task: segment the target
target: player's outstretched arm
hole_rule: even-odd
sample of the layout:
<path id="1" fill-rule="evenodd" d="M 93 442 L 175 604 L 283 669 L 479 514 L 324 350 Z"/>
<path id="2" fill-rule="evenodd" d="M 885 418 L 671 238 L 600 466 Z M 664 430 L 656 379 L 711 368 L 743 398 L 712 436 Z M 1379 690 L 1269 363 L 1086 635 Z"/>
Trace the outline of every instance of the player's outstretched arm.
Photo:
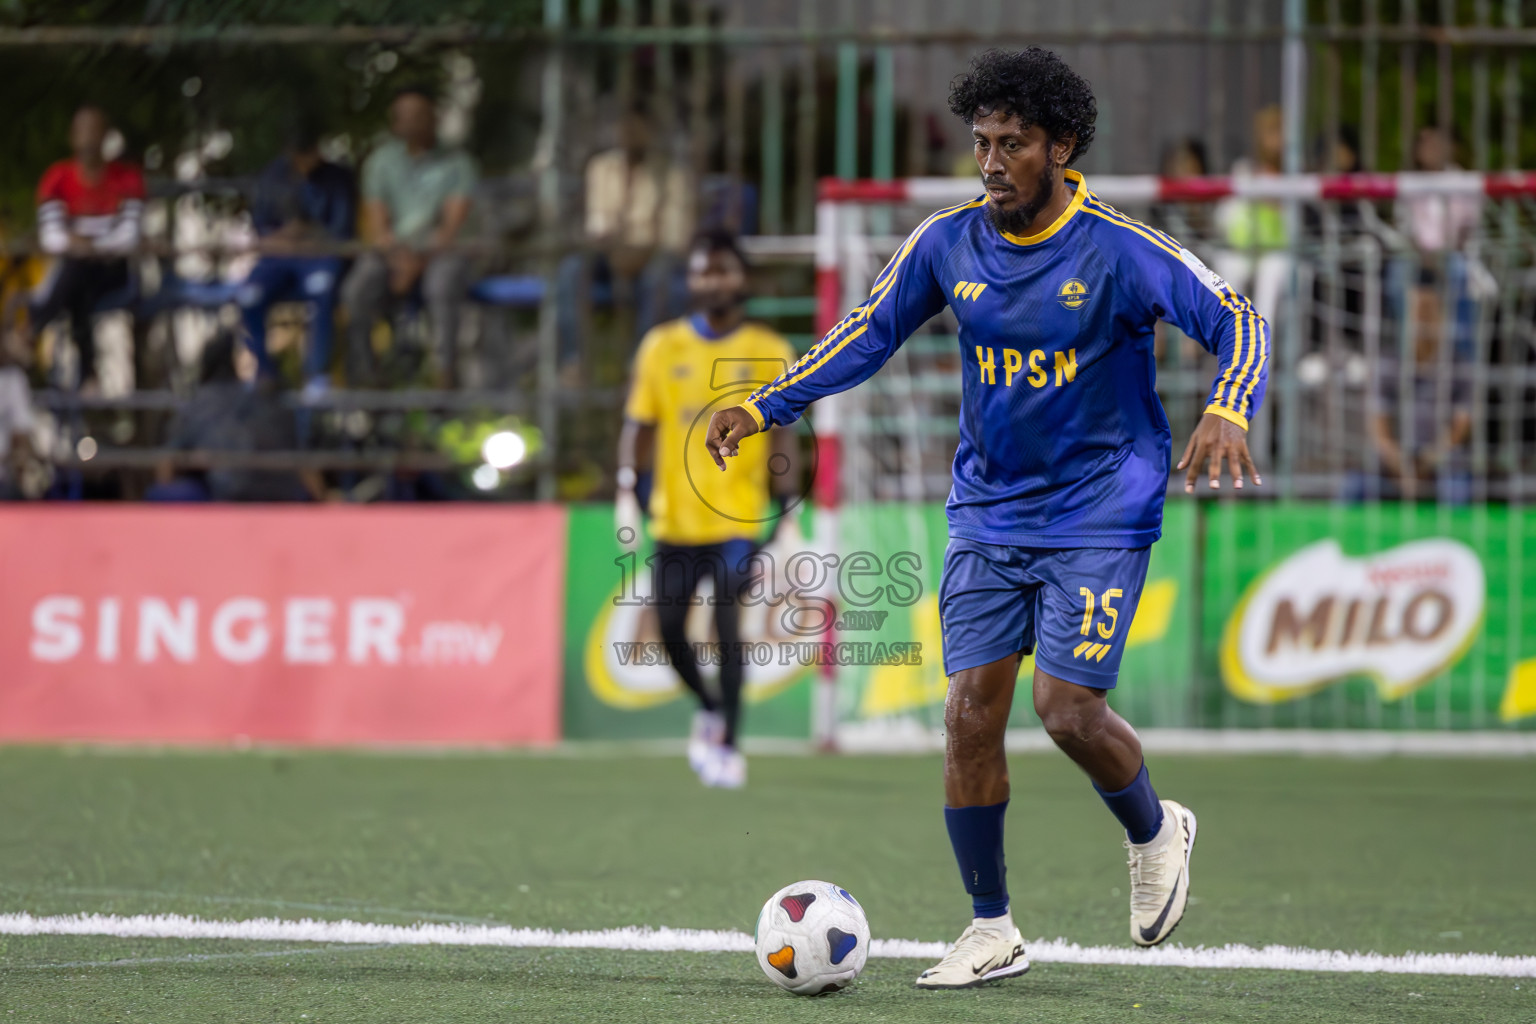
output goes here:
<path id="1" fill-rule="evenodd" d="M 1235 489 L 1243 489 L 1245 469 L 1256 485 L 1262 485 L 1262 481 L 1251 457 L 1247 443 L 1247 430 L 1224 417 L 1209 412 L 1204 414 L 1192 434 L 1177 468 L 1181 470 L 1187 469 L 1185 484 L 1185 493 L 1195 493 L 1196 479 L 1202 468 L 1208 464 L 1208 479 L 1210 490 L 1219 489 L 1223 461 L 1228 464 Z"/>
<path id="2" fill-rule="evenodd" d="M 712 416 L 704 439 L 711 457 L 720 470 L 726 469 L 725 458 L 739 455 L 739 445 L 742 439 L 757 433 L 760 429 L 757 421 L 744 407 L 736 406 L 717 411 Z"/>
<path id="3" fill-rule="evenodd" d="M 1257 486 L 1263 484 L 1247 445 L 1247 427 L 1262 402 L 1268 380 L 1268 325 L 1249 302 L 1187 250 L 1165 236 L 1138 232 L 1149 244 L 1124 250 L 1126 277 L 1136 284 L 1150 314 L 1175 325 L 1218 357 L 1218 369 L 1204 413 L 1189 440 L 1176 468 L 1186 470 L 1185 493 L 1194 493 L 1198 474 L 1207 470 L 1210 489 L 1219 490 L 1223 463 L 1229 467 L 1235 489 L 1243 489 L 1245 472 Z"/>

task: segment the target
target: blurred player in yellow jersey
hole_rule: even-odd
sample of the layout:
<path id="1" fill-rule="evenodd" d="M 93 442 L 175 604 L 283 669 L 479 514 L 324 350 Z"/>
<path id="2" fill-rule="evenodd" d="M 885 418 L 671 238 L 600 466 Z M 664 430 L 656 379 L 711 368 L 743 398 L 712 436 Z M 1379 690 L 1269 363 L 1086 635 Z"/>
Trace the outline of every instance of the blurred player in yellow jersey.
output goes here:
<path id="1" fill-rule="evenodd" d="M 706 785 L 735 789 L 745 784 L 746 764 L 736 745 L 743 677 L 737 596 L 748 579 L 752 554 L 773 530 L 798 482 L 794 431 L 776 428 L 741 445 L 742 473 L 719 474 L 706 460 L 684 465 L 691 448 L 699 447 L 712 410 L 735 404 L 754 388 L 774 379 L 794 362 L 797 354 L 785 339 L 762 325 L 746 321 L 747 265 L 734 236 L 722 232 L 699 235 L 689 250 L 687 284 L 695 313 L 657 326 L 644 337 L 636 356 L 619 449 L 616 525 L 621 543 L 635 544 L 641 510 L 648 511 L 657 551 L 648 559 L 661 634 L 674 669 L 699 702 L 689 741 L 689 763 Z M 712 580 L 714 620 L 720 654 L 718 695 L 708 691 L 685 633 L 685 622 L 701 579 Z"/>

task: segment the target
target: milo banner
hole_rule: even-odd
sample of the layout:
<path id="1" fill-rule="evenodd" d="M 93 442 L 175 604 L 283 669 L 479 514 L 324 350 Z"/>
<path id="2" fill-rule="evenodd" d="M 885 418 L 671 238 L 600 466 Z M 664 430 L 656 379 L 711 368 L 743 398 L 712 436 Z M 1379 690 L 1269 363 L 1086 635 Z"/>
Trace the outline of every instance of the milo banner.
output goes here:
<path id="1" fill-rule="evenodd" d="M 1120 679 L 1111 704 L 1138 727 L 1473 729 L 1536 726 L 1536 513 L 1509 508 L 1234 501 L 1197 503 L 1175 499 L 1167 505 L 1162 539 L 1154 546 L 1145 590 L 1128 632 Z M 881 503 L 842 509 L 833 547 L 769 548 L 781 572 L 798 557 L 797 577 L 742 609 L 744 642 L 755 654 L 746 674 L 746 734 L 808 738 L 814 690 L 827 675 L 835 676 L 837 738 L 848 748 L 931 741 L 942 725 L 945 690 L 937 594 L 948 530 L 941 504 Z M 611 506 L 571 509 L 565 640 L 565 736 L 572 738 L 682 737 L 692 708 L 661 652 L 654 608 L 649 606 L 648 552 L 624 553 L 615 541 Z M 713 639 L 708 604 L 691 613 L 689 635 L 706 651 Z M 1036 724 L 1026 684 L 1014 702 L 1013 726 Z M 1027 680 L 1033 666 L 1027 657 L 1019 678 Z"/>
<path id="2" fill-rule="evenodd" d="M 1536 721 L 1536 514 L 1500 506 L 1458 507 L 1241 502 L 1213 506 L 1207 512 L 1202 675 L 1221 684 L 1205 687 L 1197 725 L 1224 726 L 1474 729 Z"/>
<path id="3" fill-rule="evenodd" d="M 643 739 L 684 737 L 694 707 L 666 658 L 650 589 L 649 544 L 627 554 L 617 542 L 612 505 L 577 505 L 570 508 L 564 670 L 564 736 L 570 739 Z M 814 671 L 813 659 L 803 658 L 795 645 L 801 639 L 785 628 L 782 604 L 766 601 L 745 601 L 741 610 L 741 644 L 749 653 L 743 693 L 743 735 L 806 738 L 810 736 L 810 681 Z M 713 684 L 718 672 L 709 655 L 718 649 L 714 636 L 709 586 L 706 580 L 688 620 L 688 636 L 697 651 L 705 684 Z"/>

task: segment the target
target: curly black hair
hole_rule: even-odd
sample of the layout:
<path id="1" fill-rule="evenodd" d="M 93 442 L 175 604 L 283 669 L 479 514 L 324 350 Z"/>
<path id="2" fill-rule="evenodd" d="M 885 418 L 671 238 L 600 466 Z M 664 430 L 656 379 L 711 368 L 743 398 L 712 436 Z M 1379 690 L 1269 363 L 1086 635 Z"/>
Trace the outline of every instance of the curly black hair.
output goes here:
<path id="1" fill-rule="evenodd" d="M 953 80 L 949 97 L 950 110 L 969 125 L 978 117 L 996 112 L 1019 116 L 1026 126 L 1039 125 L 1053 141 L 1075 135 L 1076 142 L 1067 164 L 1072 164 L 1089 149 L 1095 133 L 1096 103 L 1089 83 L 1069 67 L 1056 53 L 1039 47 L 1029 47 L 1021 51 L 990 50 L 974 58 L 969 71 Z"/>

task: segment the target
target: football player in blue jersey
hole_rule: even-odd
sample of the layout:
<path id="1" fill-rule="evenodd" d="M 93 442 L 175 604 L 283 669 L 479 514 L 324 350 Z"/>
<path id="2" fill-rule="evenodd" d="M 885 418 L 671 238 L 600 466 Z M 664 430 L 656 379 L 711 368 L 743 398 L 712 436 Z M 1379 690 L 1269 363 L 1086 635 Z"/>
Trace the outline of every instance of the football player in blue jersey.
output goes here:
<path id="1" fill-rule="evenodd" d="M 950 536 L 939 593 L 949 691 L 946 704 L 945 819 L 975 918 L 949 954 L 916 981 L 923 988 L 962 988 L 1029 969 L 1022 939 L 1010 916 L 1004 864 L 1004 816 L 1010 792 L 1004 737 L 1022 656 L 1034 652 L 1033 703 L 1050 737 L 1081 767 L 1126 832 L 1130 872 L 1130 934 L 1143 947 L 1163 942 L 1185 914 L 1196 819 L 1189 809 L 1154 793 L 1136 732 L 1107 705 L 1146 575 L 1150 546 L 1159 537 L 1171 459 L 1171 432 L 1155 390 L 1154 323 L 1170 321 L 1220 358 L 1207 406 L 1178 464 L 1190 493 L 1202 471 L 1216 489 L 1225 463 L 1235 488 L 1261 483 L 1246 444 L 1247 423 L 1265 394 L 1269 328 L 1249 303 L 1178 242 L 1104 204 L 1071 166 L 1093 141 L 1096 106 L 1089 84 L 1050 51 L 1033 48 L 980 55 L 952 87 L 950 109 L 971 126 L 985 195 L 929 216 L 906 240 L 877 279 L 870 297 L 787 371 L 741 404 L 713 415 L 706 443 L 721 470 L 746 436 L 794 421 L 814 399 L 853 387 L 873 374 L 905 339 L 948 304 L 958 320 L 963 382 L 960 434 L 947 510 Z"/>

